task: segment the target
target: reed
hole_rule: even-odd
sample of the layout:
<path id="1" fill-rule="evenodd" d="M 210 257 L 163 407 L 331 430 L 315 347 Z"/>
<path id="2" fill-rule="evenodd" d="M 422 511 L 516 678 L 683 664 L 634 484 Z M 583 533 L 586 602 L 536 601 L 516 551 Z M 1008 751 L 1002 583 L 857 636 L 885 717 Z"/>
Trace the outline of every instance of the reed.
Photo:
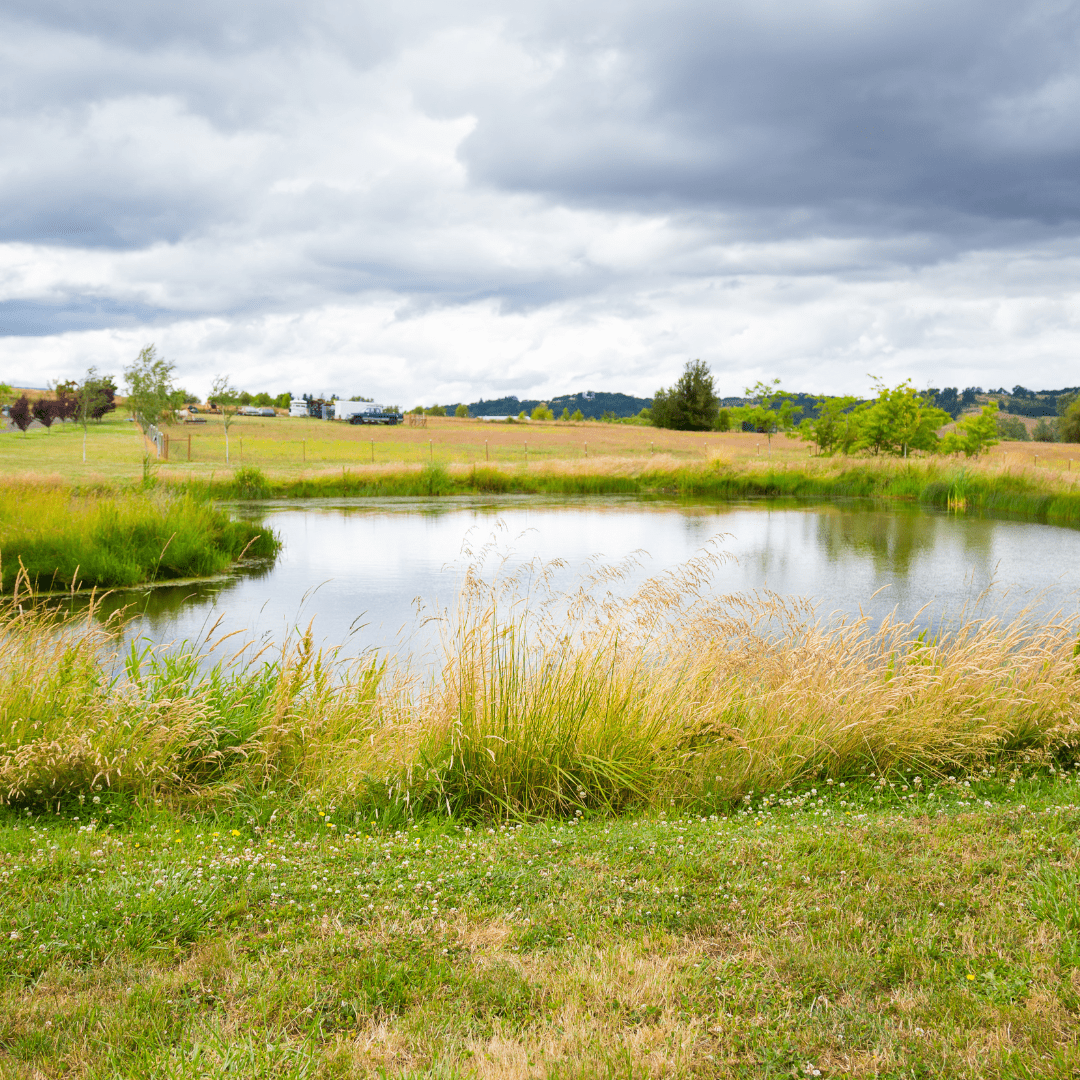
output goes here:
<path id="1" fill-rule="evenodd" d="M 224 572 L 245 552 L 250 556 L 269 557 L 278 550 L 278 542 L 268 530 L 235 519 L 203 498 L 185 492 L 76 493 L 62 482 L 47 478 L 35 481 L 24 478 L 0 486 L 0 586 L 6 592 L 130 586 L 157 580 L 208 576 Z"/>
<path id="2" fill-rule="evenodd" d="M 816 781 L 916 769 L 923 777 L 1071 757 L 1079 733 L 1078 617 L 1065 616 L 1039 624 L 970 612 L 955 627 L 929 637 L 912 623 L 821 622 L 808 604 L 768 594 L 715 596 L 708 585 L 723 553 L 712 552 L 651 581 L 626 599 L 611 598 L 619 568 L 602 570 L 570 593 L 554 592 L 541 567 L 529 580 L 470 572 L 457 614 L 447 622 L 442 667 L 433 677 L 314 648 L 310 634 L 294 639 L 269 658 L 243 649 L 229 661 L 208 665 L 209 641 L 176 649 L 144 648 L 115 658 L 118 625 L 101 626 L 90 616 L 58 626 L 39 611 L 9 604 L 0 615 L 0 799 L 17 805 L 113 794 L 211 806 L 270 789 L 371 813 L 528 817 L 648 806 L 729 807 L 752 794 Z"/>

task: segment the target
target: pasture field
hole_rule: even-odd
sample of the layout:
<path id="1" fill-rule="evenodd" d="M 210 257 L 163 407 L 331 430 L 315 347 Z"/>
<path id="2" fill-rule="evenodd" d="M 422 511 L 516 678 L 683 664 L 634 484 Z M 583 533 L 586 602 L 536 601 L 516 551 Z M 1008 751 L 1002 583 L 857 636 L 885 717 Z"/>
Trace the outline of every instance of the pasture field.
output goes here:
<path id="1" fill-rule="evenodd" d="M 157 462 L 162 474 L 179 483 L 186 479 L 205 481 L 246 465 L 256 467 L 272 479 L 286 482 L 357 470 L 400 470 L 434 464 L 447 468 L 493 465 L 498 468 L 525 469 L 543 465 L 580 471 L 603 470 L 613 459 L 625 466 L 688 465 L 721 459 L 746 468 L 801 468 L 812 463 L 811 447 L 797 439 L 748 433 L 675 432 L 644 426 L 587 421 L 579 422 L 488 423 L 452 418 L 427 418 L 425 426 L 368 427 L 303 418 L 238 417 L 230 428 L 230 464 L 226 467 L 224 429 L 219 417 L 209 416 L 207 424 L 178 424 L 166 429 L 170 438 L 168 461 Z M 137 482 L 142 478 L 144 443 L 134 425 L 115 413 L 99 424 L 92 424 L 87 442 L 87 463 L 82 463 L 82 430 L 75 424 L 54 424 L 51 430 L 34 429 L 25 434 L 0 431 L 0 474 L 52 473 L 79 484 Z M 1071 483 L 1080 480 L 1080 444 L 1001 443 L 982 457 L 980 467 Z"/>

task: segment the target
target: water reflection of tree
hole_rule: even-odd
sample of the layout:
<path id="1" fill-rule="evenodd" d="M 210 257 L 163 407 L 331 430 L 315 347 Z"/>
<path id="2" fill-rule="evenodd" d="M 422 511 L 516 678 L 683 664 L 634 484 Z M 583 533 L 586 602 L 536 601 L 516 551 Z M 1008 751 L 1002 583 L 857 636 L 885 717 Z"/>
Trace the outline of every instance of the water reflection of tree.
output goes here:
<path id="1" fill-rule="evenodd" d="M 917 558 L 932 551 L 942 540 L 941 531 L 942 525 L 951 525 L 938 516 L 913 508 L 883 510 L 857 507 L 822 508 L 816 512 L 816 537 L 819 550 L 835 563 L 853 553 L 870 560 L 876 573 L 902 580 L 909 575 Z M 988 557 L 990 552 L 989 532 L 985 530 L 965 531 L 965 547 L 972 556 Z"/>

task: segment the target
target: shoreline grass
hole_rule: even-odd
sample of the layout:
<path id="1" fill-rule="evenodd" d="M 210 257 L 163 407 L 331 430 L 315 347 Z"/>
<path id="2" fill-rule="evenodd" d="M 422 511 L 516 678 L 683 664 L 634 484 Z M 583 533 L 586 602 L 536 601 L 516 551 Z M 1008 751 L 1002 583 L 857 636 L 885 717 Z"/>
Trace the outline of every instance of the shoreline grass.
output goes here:
<path id="1" fill-rule="evenodd" d="M 1047 473 L 935 459 L 912 460 L 823 459 L 780 465 L 715 457 L 697 464 L 658 456 L 654 459 L 607 458 L 590 461 L 547 461 L 532 467 L 486 465 L 364 466 L 301 475 L 269 475 L 252 466 L 205 482 L 163 470 L 162 482 L 217 498 L 256 499 L 424 497 L 463 495 L 503 495 L 683 497 L 728 500 L 785 497 L 818 500 L 852 497 L 907 503 L 962 513 L 985 513 L 1063 525 L 1080 525 L 1080 474 Z"/>
<path id="2" fill-rule="evenodd" d="M 516 819 L 672 805 L 709 811 L 730 807 L 751 791 L 911 767 L 929 773 L 1069 758 L 1080 737 L 1080 614 L 1032 624 L 1023 614 L 1006 623 L 979 609 L 957 613 L 959 623 L 930 634 L 913 622 L 820 621 L 810 602 L 766 593 L 716 596 L 710 583 L 725 554 L 707 550 L 684 566 L 650 579 L 623 600 L 609 590 L 627 568 L 600 568 L 569 593 L 549 593 L 542 567 L 527 566 L 506 578 L 484 576 L 485 550 L 469 570 L 453 622 L 445 622 L 441 661 L 427 677 L 378 656 L 353 659 L 314 646 L 309 633 L 252 656 L 242 638 L 235 658 L 207 666 L 216 642 L 160 646 L 131 642 L 121 657 L 110 654 L 122 637 L 118 623 L 99 623 L 92 608 L 65 621 L 47 609 L 8 602 L 0 612 L 0 803 L 32 806 L 116 789 L 140 800 L 167 798 L 179 805 L 221 806 L 270 785 L 309 799 L 346 800 L 363 814 L 446 812 L 454 817 Z"/>
<path id="3" fill-rule="evenodd" d="M 160 580 L 206 577 L 225 572 L 243 555 L 266 558 L 274 555 L 280 546 L 271 532 L 249 522 L 235 520 L 225 511 L 190 493 L 144 492 L 78 494 L 63 483 L 23 480 L 0 484 L 0 590 L 8 594 L 124 587 Z"/>

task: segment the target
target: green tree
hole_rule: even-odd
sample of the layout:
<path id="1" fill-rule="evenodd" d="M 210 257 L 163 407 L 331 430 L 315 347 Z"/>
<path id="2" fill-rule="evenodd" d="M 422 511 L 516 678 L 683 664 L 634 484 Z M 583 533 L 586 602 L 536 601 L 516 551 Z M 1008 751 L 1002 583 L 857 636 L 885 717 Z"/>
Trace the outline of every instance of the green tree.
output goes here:
<path id="1" fill-rule="evenodd" d="M 224 428 L 226 448 L 226 464 L 230 464 L 229 431 L 230 427 L 236 416 L 241 405 L 240 399 L 242 395 L 231 385 L 227 375 L 218 375 L 214 380 L 207 400 L 210 405 L 218 408 L 221 414 Z"/>
<path id="2" fill-rule="evenodd" d="M 444 407 L 436 404 L 423 410 L 424 414 L 428 416 L 438 417 L 442 417 L 446 415 L 446 411 Z"/>
<path id="3" fill-rule="evenodd" d="M 894 388 L 889 388 L 879 379 L 874 379 L 877 398 L 853 411 L 851 422 L 857 426 L 853 448 L 857 451 L 866 450 L 874 454 L 888 454 L 905 458 L 912 449 L 933 452 L 937 449 L 939 441 L 937 430 L 952 419 L 949 414 L 935 406 L 929 396 L 918 393 L 907 379 Z"/>
<path id="4" fill-rule="evenodd" d="M 541 402 L 531 411 L 531 420 L 554 420 L 554 414 L 546 402 Z"/>
<path id="5" fill-rule="evenodd" d="M 568 421 L 572 418 L 567 406 L 566 408 L 565 405 L 562 413 L 559 418 L 560 421 Z"/>
<path id="6" fill-rule="evenodd" d="M 172 381 L 176 364 L 156 355 L 156 347 L 151 343 L 143 348 L 132 365 L 123 371 L 128 390 L 126 398 L 128 408 L 137 424 L 145 433 L 151 424 L 174 423 L 179 403 L 176 390 Z"/>
<path id="7" fill-rule="evenodd" d="M 75 384 L 72 392 L 76 403 L 75 419 L 83 427 L 82 460 L 86 464 L 86 444 L 89 421 L 104 415 L 103 408 L 115 409 L 110 391 L 114 391 L 111 377 L 99 375 L 95 367 L 91 366 L 86 372 L 82 380 Z"/>
<path id="8" fill-rule="evenodd" d="M 455 412 L 455 416 L 458 418 L 469 418 L 469 412 L 468 408 L 463 402 L 457 405 Z"/>
<path id="9" fill-rule="evenodd" d="M 817 416 L 804 418 L 798 428 L 801 439 L 816 444 L 819 454 L 830 454 L 836 450 L 848 448 L 854 440 L 851 411 L 858 399 L 852 396 L 843 396 L 833 397 L 824 396 L 814 399 L 817 410 Z"/>
<path id="10" fill-rule="evenodd" d="M 180 403 L 179 394 L 172 382 L 175 364 L 158 356 L 154 344 L 143 347 L 132 365 L 123 371 L 128 390 L 126 399 L 128 408 L 145 437 L 151 424 L 174 423 Z M 150 480 L 151 458 L 144 439 L 143 470 L 144 484 Z"/>
<path id="11" fill-rule="evenodd" d="M 585 419 L 582 411 L 578 407 L 570 417 L 571 421 L 579 422 Z"/>
<path id="12" fill-rule="evenodd" d="M 998 416 L 996 420 L 999 439 L 1014 441 L 1030 441 L 1030 435 L 1024 422 L 1017 416 Z"/>
<path id="13" fill-rule="evenodd" d="M 1080 395 L 1075 395 L 1067 398 L 1060 408 L 1061 414 L 1058 421 L 1059 433 L 1059 438 L 1061 442 L 1075 443 L 1080 442 Z"/>
<path id="14" fill-rule="evenodd" d="M 292 396 L 290 392 L 283 392 L 273 399 L 272 404 L 275 408 L 282 409 L 290 409 L 291 401 Z"/>
<path id="15" fill-rule="evenodd" d="M 1053 422 L 1044 417 L 1040 417 L 1033 430 L 1032 435 L 1033 440 L 1039 442 L 1054 442 L 1058 441 L 1062 428 L 1059 417 L 1059 422 Z"/>
<path id="16" fill-rule="evenodd" d="M 981 408 L 980 413 L 966 416 L 956 424 L 953 430 L 947 433 L 941 441 L 940 447 L 943 453 L 955 453 L 962 452 L 968 457 L 977 457 L 982 451 L 999 442 L 997 418 L 998 404 L 995 400 Z"/>
<path id="17" fill-rule="evenodd" d="M 652 422 L 656 427 L 678 430 L 692 430 L 705 431 L 712 430 L 718 414 L 719 401 L 714 389 L 713 378 L 708 365 L 699 359 L 687 362 L 683 374 L 673 388 L 657 390 L 650 412 Z"/>
<path id="18" fill-rule="evenodd" d="M 733 407 L 732 413 L 736 423 L 750 426 L 751 430 L 766 434 L 771 445 L 771 435 L 778 431 L 792 432 L 801 407 L 794 405 L 793 396 L 780 388 L 780 379 L 774 379 L 772 383 L 759 382 L 752 387 L 746 388 L 745 393 L 750 400 L 749 405 Z"/>

